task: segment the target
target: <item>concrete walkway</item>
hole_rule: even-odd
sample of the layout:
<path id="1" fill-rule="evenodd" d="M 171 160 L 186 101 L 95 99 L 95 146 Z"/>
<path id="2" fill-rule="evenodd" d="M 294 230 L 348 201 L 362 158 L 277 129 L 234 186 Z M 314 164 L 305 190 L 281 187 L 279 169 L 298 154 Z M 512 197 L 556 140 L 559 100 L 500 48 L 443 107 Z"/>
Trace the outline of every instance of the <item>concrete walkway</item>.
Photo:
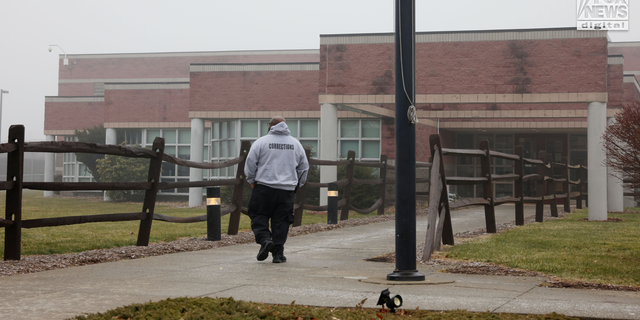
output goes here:
<path id="1" fill-rule="evenodd" d="M 402 295 L 405 309 L 439 310 L 462 309 L 480 311 L 541 314 L 555 312 L 571 316 L 597 318 L 640 319 L 640 293 L 588 290 L 544 288 L 537 286 L 544 280 L 530 277 L 484 276 L 437 273 L 437 267 L 419 266 L 419 271 L 426 275 L 427 280 L 421 283 L 387 282 L 385 276 L 395 268 L 395 264 L 363 261 L 368 258 L 394 251 L 395 221 L 380 223 L 289 238 L 286 247 L 287 264 L 273 264 L 270 257 L 262 262 L 255 261 L 258 245 L 253 244 L 233 246 L 203 251 L 182 253 L 0 278 L 0 319 L 64 319 L 85 313 L 101 312 L 128 304 L 160 300 L 172 297 L 232 297 L 238 300 L 272 303 L 289 304 L 293 301 L 297 304 L 320 306 L 355 307 L 361 300 L 368 298 L 363 307 L 374 308 L 381 291 L 387 288 L 394 294 Z M 484 217 L 480 209 L 468 209 L 453 212 L 454 233 L 483 227 Z M 514 220 L 513 206 L 503 205 L 497 212 L 498 224 Z M 424 241 L 427 217 L 418 217 L 418 244 Z M 533 214 L 535 207 L 526 207 L 527 216 Z"/>

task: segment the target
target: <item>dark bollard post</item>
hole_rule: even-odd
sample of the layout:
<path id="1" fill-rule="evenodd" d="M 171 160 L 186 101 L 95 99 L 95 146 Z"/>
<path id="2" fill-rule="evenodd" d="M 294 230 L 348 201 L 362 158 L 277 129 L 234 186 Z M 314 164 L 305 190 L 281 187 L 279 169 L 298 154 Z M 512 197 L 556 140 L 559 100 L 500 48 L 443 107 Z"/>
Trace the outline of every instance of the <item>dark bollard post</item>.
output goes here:
<path id="1" fill-rule="evenodd" d="M 327 205 L 327 224 L 338 224 L 337 208 L 338 210 L 338 187 L 337 183 L 329 183 L 328 186 L 327 198 L 328 196 Z"/>
<path id="2" fill-rule="evenodd" d="M 207 240 L 212 241 L 217 241 L 221 240 L 221 223 L 220 200 L 220 187 L 218 186 L 207 188 L 207 197 L 206 201 L 207 209 Z"/>

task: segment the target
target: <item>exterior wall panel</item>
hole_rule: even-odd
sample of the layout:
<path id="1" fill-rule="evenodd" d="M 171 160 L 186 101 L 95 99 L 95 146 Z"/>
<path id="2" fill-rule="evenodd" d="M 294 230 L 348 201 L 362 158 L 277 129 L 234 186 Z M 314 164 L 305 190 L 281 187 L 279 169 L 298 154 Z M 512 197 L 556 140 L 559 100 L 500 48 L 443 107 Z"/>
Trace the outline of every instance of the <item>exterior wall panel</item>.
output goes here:
<path id="1" fill-rule="evenodd" d="M 45 102 L 45 123 L 44 130 L 65 130 L 88 129 L 103 123 L 104 117 L 104 102 Z"/>
<path id="2" fill-rule="evenodd" d="M 70 64 L 64 67 L 62 58 L 59 62 L 59 95 L 63 96 L 70 95 L 78 95 L 77 90 L 82 90 L 81 95 L 93 95 L 93 85 L 71 86 L 65 85 L 63 81 L 92 79 L 96 82 L 111 82 L 118 79 L 150 79 L 189 78 L 189 65 L 193 63 L 251 63 L 318 62 L 318 54 L 316 50 L 300 50 L 298 51 L 261 51 L 229 52 L 156 53 L 142 54 L 107 54 L 85 55 L 67 55 Z"/>
<path id="3" fill-rule="evenodd" d="M 107 90 L 105 92 L 105 101 L 104 122 L 189 122 L 188 112 L 189 94 L 189 89 L 170 89 L 126 90 Z"/>
<path id="4" fill-rule="evenodd" d="M 531 40 L 416 43 L 416 94 L 449 93 L 537 93 L 560 92 L 606 92 L 607 38 L 573 39 Z M 394 94 L 394 46 L 391 42 L 381 44 L 348 44 L 322 45 L 320 51 L 319 94 Z"/>
<path id="5" fill-rule="evenodd" d="M 320 111 L 317 93 L 317 70 L 310 71 L 231 71 L 191 72 L 189 111 L 269 111 L 273 110 L 282 111 Z"/>

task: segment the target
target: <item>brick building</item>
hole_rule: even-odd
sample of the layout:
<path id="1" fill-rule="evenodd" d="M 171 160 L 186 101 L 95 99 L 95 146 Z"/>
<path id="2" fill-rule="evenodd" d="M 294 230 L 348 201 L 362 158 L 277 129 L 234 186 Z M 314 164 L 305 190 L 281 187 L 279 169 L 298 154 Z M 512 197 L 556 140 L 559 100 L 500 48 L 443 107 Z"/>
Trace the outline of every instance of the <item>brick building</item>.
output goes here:
<path id="1" fill-rule="evenodd" d="M 394 159 L 394 34 L 384 34 L 321 35 L 319 50 L 160 53 L 69 55 L 67 65 L 60 59 L 59 96 L 45 98 L 45 133 L 50 140 L 71 139 L 75 130 L 101 125 L 107 128 L 107 143 L 129 142 L 148 146 L 156 136 L 164 136 L 167 146 L 166 152 L 188 160 L 221 161 L 237 156 L 240 141 L 256 139 L 266 133 L 266 124 L 273 115 L 284 115 L 294 136 L 312 148 L 316 156 L 325 159 L 345 158 L 347 150 L 355 150 L 357 159 L 375 161 L 384 153 Z M 417 161 L 429 161 L 428 135 L 439 132 L 446 147 L 477 148 L 479 140 L 489 139 L 493 150 L 512 153 L 515 145 L 523 145 L 527 157 L 534 157 L 540 149 L 550 152 L 556 162 L 566 155 L 572 163 L 602 154 L 588 147 L 588 135 L 601 132 L 586 127 L 600 127 L 625 104 L 640 97 L 640 43 L 610 43 L 606 31 L 580 31 L 570 28 L 548 29 L 421 33 L 416 34 L 416 104 L 419 121 L 416 128 Z M 77 163 L 72 155 L 66 155 L 56 162 L 50 157 L 47 166 L 49 179 L 53 180 L 54 172 L 68 181 L 87 181 L 91 179 L 81 163 Z M 162 179 L 166 181 L 194 180 L 233 176 L 232 170 L 201 171 L 165 164 Z M 479 165 L 470 159 L 446 164 L 450 175 L 469 176 L 479 173 Z M 190 195 L 190 204 L 200 204 L 202 189 L 168 190 L 165 195 Z M 495 185 L 496 196 L 511 195 L 512 183 L 502 182 Z M 455 191 L 466 198 L 477 194 L 473 186 L 459 186 Z M 621 186 L 610 180 L 612 196 L 622 202 Z M 335 180 L 335 171 L 324 167 L 320 178 L 326 181 Z M 511 172 L 511 163 L 497 162 L 496 174 Z"/>

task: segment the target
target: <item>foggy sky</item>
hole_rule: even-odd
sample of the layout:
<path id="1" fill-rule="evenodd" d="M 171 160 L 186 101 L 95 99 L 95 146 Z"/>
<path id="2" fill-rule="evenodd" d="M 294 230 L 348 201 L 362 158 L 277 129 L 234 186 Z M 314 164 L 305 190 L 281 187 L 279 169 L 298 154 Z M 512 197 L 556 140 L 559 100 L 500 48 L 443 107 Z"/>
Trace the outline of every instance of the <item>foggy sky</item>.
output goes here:
<path id="1" fill-rule="evenodd" d="M 0 5 L 0 88 L 11 92 L 3 96 L 1 132 L 2 142 L 6 142 L 8 127 L 12 124 L 25 124 L 27 141 L 44 141 L 44 96 L 57 96 L 58 61 L 61 50 L 55 47 L 51 53 L 46 50 L 50 44 L 58 44 L 68 54 L 208 51 L 242 50 L 319 49 L 319 34 L 328 34 L 393 32 L 393 0 L 387 0 L 171 0 L 112 0 L 108 1 L 34 0 L 1 0 Z M 416 0 L 416 31 L 444 31 L 576 27 L 576 0 L 466 0 L 448 1 Z M 612 41 L 640 41 L 640 0 L 629 0 L 630 31 L 608 32 Z"/>

